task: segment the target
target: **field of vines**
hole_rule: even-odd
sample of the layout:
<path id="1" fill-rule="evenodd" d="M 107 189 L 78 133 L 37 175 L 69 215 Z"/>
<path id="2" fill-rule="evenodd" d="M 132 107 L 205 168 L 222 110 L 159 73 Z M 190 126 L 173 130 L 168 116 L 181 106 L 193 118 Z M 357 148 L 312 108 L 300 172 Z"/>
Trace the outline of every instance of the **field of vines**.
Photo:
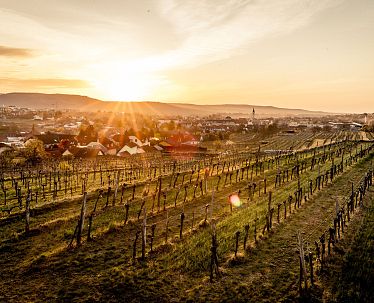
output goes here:
<path id="1" fill-rule="evenodd" d="M 336 256 L 338 244 L 349 232 L 356 216 L 372 203 L 372 190 L 374 143 L 372 133 L 336 132 L 305 132 L 277 135 L 267 140 L 239 138 L 222 153 L 156 155 L 145 158 L 99 158 L 95 160 L 52 160 L 28 167 L 1 167 L 0 186 L 0 301 L 9 302 L 167 302 L 277 302 L 313 299 L 322 302 L 328 294 L 324 290 L 323 275 L 329 272 L 329 260 Z"/>

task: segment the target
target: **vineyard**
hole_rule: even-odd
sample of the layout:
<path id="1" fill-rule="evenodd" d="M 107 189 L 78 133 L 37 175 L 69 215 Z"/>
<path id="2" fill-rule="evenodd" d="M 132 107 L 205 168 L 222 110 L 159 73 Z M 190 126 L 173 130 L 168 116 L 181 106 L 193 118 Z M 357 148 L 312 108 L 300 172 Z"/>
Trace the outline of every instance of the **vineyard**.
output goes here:
<path id="1" fill-rule="evenodd" d="M 0 301 L 13 302 L 28 301 L 93 302 L 98 301 L 153 302 L 260 301 L 275 302 L 314 298 L 317 302 L 333 295 L 324 290 L 325 280 L 330 269 L 329 262 L 338 256 L 337 248 L 356 223 L 355 217 L 372 204 L 374 137 L 372 133 L 342 131 L 313 133 L 307 131 L 294 134 L 278 134 L 269 138 L 237 136 L 219 152 L 215 151 L 195 155 L 173 154 L 119 159 L 114 157 L 94 160 L 51 160 L 29 167 L 1 166 L 0 185 Z"/>

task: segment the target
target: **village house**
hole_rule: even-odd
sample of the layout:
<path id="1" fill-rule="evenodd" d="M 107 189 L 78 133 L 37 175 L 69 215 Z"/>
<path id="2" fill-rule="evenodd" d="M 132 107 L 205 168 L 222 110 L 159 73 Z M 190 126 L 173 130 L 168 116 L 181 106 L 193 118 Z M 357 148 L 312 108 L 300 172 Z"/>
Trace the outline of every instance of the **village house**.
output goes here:
<path id="1" fill-rule="evenodd" d="M 128 136 L 128 137 L 131 143 L 132 142 L 136 144 L 136 145 L 140 147 L 144 145 L 150 145 L 150 143 L 147 137 L 146 139 L 145 137 L 144 142 L 136 136 L 135 135 L 132 135 Z"/>
<path id="2" fill-rule="evenodd" d="M 101 150 L 92 148 L 84 147 L 80 147 L 76 146 L 78 147 L 73 147 L 68 149 L 62 153 L 62 156 L 68 158 L 91 158 L 89 159 L 95 158 L 98 156 L 102 156 L 104 155 Z"/>
<path id="3" fill-rule="evenodd" d="M 224 119 L 208 119 L 203 121 L 202 123 L 203 123 L 202 127 L 205 129 L 207 129 L 215 131 L 223 131 L 231 129 L 237 126 L 237 124 L 234 119 L 233 119 L 229 116 L 228 116 Z"/>
<path id="4" fill-rule="evenodd" d="M 130 142 L 126 144 L 118 151 L 117 156 L 126 156 L 127 154 L 132 155 L 134 155 L 138 153 L 138 150 L 139 146 L 133 142 Z"/>

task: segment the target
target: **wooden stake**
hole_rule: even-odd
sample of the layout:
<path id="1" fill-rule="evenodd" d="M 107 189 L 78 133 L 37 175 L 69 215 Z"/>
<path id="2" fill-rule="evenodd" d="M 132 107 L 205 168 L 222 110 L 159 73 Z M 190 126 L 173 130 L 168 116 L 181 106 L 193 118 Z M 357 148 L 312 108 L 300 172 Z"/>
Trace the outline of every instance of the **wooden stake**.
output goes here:
<path id="1" fill-rule="evenodd" d="M 248 224 L 244 226 L 245 233 L 243 247 L 244 251 L 246 251 L 246 246 L 249 234 L 249 226 L 250 228 L 249 224 Z"/>
<path id="2" fill-rule="evenodd" d="M 145 258 L 146 242 L 147 232 L 146 228 L 147 220 L 146 207 L 144 207 L 143 217 L 142 232 L 142 259 L 144 262 Z"/>
<path id="3" fill-rule="evenodd" d="M 86 191 L 83 196 L 83 200 L 81 210 L 80 217 L 78 225 L 77 236 L 77 245 L 80 246 L 81 244 L 81 239 L 84 226 L 84 222 L 86 210 L 86 205 L 87 195 Z"/>
<path id="4" fill-rule="evenodd" d="M 236 259 L 237 255 L 238 247 L 239 243 L 240 231 L 237 231 L 235 234 L 236 241 L 235 244 L 235 255 L 234 255 Z"/>
<path id="5" fill-rule="evenodd" d="M 182 239 L 183 233 L 183 225 L 185 217 L 185 215 L 183 211 L 180 216 L 180 239 Z"/>

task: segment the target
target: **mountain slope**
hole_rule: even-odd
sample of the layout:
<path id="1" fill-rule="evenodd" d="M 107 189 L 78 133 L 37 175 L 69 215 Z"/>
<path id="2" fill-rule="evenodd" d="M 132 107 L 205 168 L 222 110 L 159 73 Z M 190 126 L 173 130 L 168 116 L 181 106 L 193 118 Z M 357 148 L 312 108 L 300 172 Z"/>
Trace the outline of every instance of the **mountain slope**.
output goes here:
<path id="1" fill-rule="evenodd" d="M 239 104 L 200 105 L 195 104 L 175 103 L 167 103 L 146 101 L 140 102 L 133 102 L 103 101 L 85 96 L 60 94 L 22 93 L 8 93 L 6 94 L 0 94 L 0 105 L 8 106 L 13 105 L 20 107 L 25 107 L 39 109 L 54 108 L 58 110 L 69 109 L 84 111 L 99 111 L 136 112 L 163 116 L 168 115 L 197 115 L 224 114 L 238 116 L 250 116 L 254 107 L 257 117 L 284 116 L 320 116 L 329 114 L 321 111 L 310 111 L 298 109 L 277 108 L 279 107 Z"/>

